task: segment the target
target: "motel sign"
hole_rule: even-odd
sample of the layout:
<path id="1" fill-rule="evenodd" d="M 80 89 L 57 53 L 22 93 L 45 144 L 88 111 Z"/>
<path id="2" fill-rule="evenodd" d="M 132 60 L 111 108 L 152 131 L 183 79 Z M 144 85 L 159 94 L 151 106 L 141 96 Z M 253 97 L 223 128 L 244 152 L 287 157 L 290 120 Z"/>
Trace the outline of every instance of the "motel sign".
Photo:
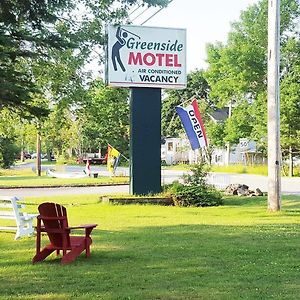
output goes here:
<path id="1" fill-rule="evenodd" d="M 186 29 L 180 29 L 153 27 L 126 25 L 108 26 L 108 33 L 107 62 L 107 80 L 109 85 L 120 87 L 143 87 L 173 89 L 184 89 L 186 86 Z"/>

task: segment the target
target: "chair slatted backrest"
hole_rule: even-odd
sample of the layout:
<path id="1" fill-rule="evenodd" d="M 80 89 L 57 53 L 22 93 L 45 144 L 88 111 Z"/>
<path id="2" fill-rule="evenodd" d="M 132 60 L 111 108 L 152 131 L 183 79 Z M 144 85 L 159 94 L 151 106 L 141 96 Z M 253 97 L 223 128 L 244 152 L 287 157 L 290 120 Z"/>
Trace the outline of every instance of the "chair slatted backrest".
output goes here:
<path id="1" fill-rule="evenodd" d="M 70 247 L 70 243 L 69 230 L 67 229 L 68 225 L 67 214 L 66 208 L 58 204 L 54 203 L 47 202 L 41 204 L 38 208 L 40 215 L 38 218 L 40 218 L 44 224 L 45 230 L 47 233 L 50 241 L 54 246 L 59 247 Z"/>

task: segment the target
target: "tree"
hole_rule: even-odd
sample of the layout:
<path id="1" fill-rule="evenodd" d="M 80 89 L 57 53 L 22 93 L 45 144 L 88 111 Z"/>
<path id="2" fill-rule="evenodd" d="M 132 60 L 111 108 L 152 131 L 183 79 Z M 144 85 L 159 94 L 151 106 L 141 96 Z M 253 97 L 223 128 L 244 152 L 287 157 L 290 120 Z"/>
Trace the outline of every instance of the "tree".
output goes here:
<path id="1" fill-rule="evenodd" d="M 210 98 L 217 106 L 222 107 L 234 99 L 236 106 L 232 115 L 225 126 L 226 140 L 237 142 L 238 137 L 246 137 L 254 139 L 259 143 L 266 146 L 266 117 L 267 108 L 266 104 L 267 64 L 267 20 L 268 4 L 267 0 L 263 0 L 241 13 L 240 20 L 232 24 L 232 29 L 228 36 L 228 42 L 224 45 L 218 43 L 214 45 L 209 45 L 207 51 L 209 66 L 205 76 L 211 88 Z M 295 138 L 298 129 L 294 124 L 298 122 L 297 109 L 292 102 L 296 101 L 297 97 L 295 93 L 296 88 L 292 83 L 296 84 L 298 79 L 293 75 L 298 63 L 293 57 L 300 57 L 296 46 L 291 46 L 293 40 L 299 40 L 299 30 L 296 25 L 296 21 L 300 14 L 299 2 L 295 0 L 281 0 L 281 45 L 283 57 L 281 66 L 282 98 L 281 106 L 283 147 L 287 146 L 286 142 L 291 140 L 288 136 Z M 292 136 L 286 128 L 296 128 Z M 289 97 L 292 93 L 295 97 Z"/>
<path id="2" fill-rule="evenodd" d="M 202 70 L 195 70 L 187 75 L 187 88 L 183 90 L 166 90 L 166 97 L 163 101 L 162 106 L 162 135 L 175 137 L 179 135 L 182 131 L 182 126 L 180 120 L 176 115 L 175 107 L 192 98 L 193 96 L 199 100 L 206 100 L 200 103 L 202 107 L 201 111 L 203 111 L 207 105 L 206 101 L 208 101 L 208 94 L 210 89 L 208 84 L 203 75 L 204 71 Z"/>
<path id="3" fill-rule="evenodd" d="M 43 136 L 44 146 L 46 151 L 48 155 L 53 154 L 58 158 L 62 157 L 65 158 L 70 158 L 72 155 L 72 151 L 69 151 L 72 147 L 73 136 L 76 131 L 76 124 L 74 123 L 74 119 L 67 107 L 61 107 L 60 105 L 56 105 L 53 109 L 49 116 L 50 117 L 41 124 L 41 135 Z"/>
<path id="4" fill-rule="evenodd" d="M 53 107 L 59 108 L 53 114 L 60 112 L 62 116 L 70 116 L 72 107 L 80 105 L 85 96 L 88 84 L 91 79 L 90 75 L 84 71 L 84 65 L 92 60 L 94 51 L 103 50 L 106 43 L 105 28 L 106 23 L 119 23 L 128 21 L 128 11 L 133 5 L 164 6 L 168 4 L 169 0 L 126 0 L 122 1 L 106 0 L 38 0 L 28 1 L 2 0 L 0 4 L 0 110 L 5 107 L 22 114 L 23 118 L 32 119 L 34 124 L 39 128 L 45 123 L 47 116 Z M 58 122 L 61 128 L 55 127 L 60 137 L 46 141 L 48 147 L 56 143 L 55 147 L 59 153 L 63 153 L 65 148 L 68 147 L 69 135 L 75 135 L 69 131 L 74 127 Z M 98 60 L 103 62 L 104 54 L 98 54 Z"/>
<path id="5" fill-rule="evenodd" d="M 95 80 L 88 91 L 88 95 L 82 108 L 79 109 L 77 113 L 79 123 L 81 123 L 81 133 L 83 137 L 83 148 L 86 150 L 96 150 L 100 148 L 107 147 L 108 143 L 123 153 L 127 155 L 129 147 L 129 91 L 126 89 L 112 88 L 105 85 L 103 81 L 99 80 Z"/>
<path id="6" fill-rule="evenodd" d="M 300 131 L 300 124 L 299 120 L 300 110 L 300 96 L 299 92 L 300 88 L 300 41 L 294 38 L 290 38 L 287 42 L 286 46 L 282 55 L 285 69 L 282 70 L 281 87 L 281 136 L 282 134 L 281 145 L 283 154 L 289 154 L 290 170 L 290 176 L 293 176 L 293 158 L 294 154 L 299 153 L 300 147 L 299 135 Z"/>
<path id="7" fill-rule="evenodd" d="M 209 141 L 209 147 L 224 147 L 225 143 L 225 126 L 223 122 L 222 123 L 218 123 L 210 122 L 205 126 L 207 137 L 208 135 Z"/>
<path id="8" fill-rule="evenodd" d="M 14 118 L 7 109 L 4 109 L 0 111 L 0 166 L 3 168 L 8 168 L 12 165 L 14 161 L 16 156 L 20 149 L 17 147 L 16 142 L 16 134 Z M 11 126 L 7 126 L 7 124 L 11 124 Z"/>
<path id="9" fill-rule="evenodd" d="M 33 60 L 37 57 L 46 57 L 47 47 L 63 47 L 68 45 L 67 41 L 62 39 L 57 32 L 53 32 L 53 26 L 49 29 L 49 24 L 54 24 L 59 17 L 55 14 L 59 11 L 63 12 L 69 5 L 71 1 L 65 0 L 56 0 L 48 1 L 42 0 L 26 1 L 21 1 L 3 0 L 0 5 L 0 68 L 0 103 L 1 107 L 8 107 L 11 109 L 17 109 L 28 112 L 33 115 L 46 115 L 48 111 L 35 105 L 32 100 L 32 94 L 38 93 L 30 67 Z"/>
<path id="10" fill-rule="evenodd" d="M 50 110 L 36 106 L 32 100 L 34 94 L 41 93 L 46 96 L 36 83 L 36 74 L 33 67 L 47 71 L 47 65 L 55 64 L 55 53 L 69 50 L 69 56 L 80 58 L 81 66 L 91 58 L 91 53 L 95 47 L 103 48 L 105 44 L 105 23 L 118 23 L 127 18 L 129 9 L 132 5 L 167 6 L 168 0 L 126 0 L 122 1 L 100 0 L 31 0 L 16 1 L 12 0 L 2 0 L 0 4 L 0 100 L 0 106 L 27 112 L 31 115 L 38 116 L 47 115 Z M 100 61 L 104 57 L 100 55 Z M 48 80 L 48 84 L 53 83 Z"/>
<path id="11" fill-rule="evenodd" d="M 250 104 L 246 101 L 239 103 L 234 109 L 231 117 L 227 119 L 224 130 L 225 135 L 224 139 L 225 141 L 230 143 L 231 144 L 238 144 L 239 140 L 239 138 L 247 138 L 251 135 L 253 123 L 252 120 L 252 116 L 250 108 Z"/>
<path id="12" fill-rule="evenodd" d="M 267 0 L 262 0 L 257 4 L 250 6 L 248 9 L 241 13 L 240 20 L 234 23 L 228 37 L 228 41 L 226 45 L 219 43 L 215 45 L 209 44 L 207 50 L 208 60 L 209 66 L 205 76 L 211 87 L 210 99 L 213 99 L 222 106 L 232 100 L 254 100 L 260 92 L 265 91 L 266 87 L 267 69 L 267 20 L 268 4 Z M 296 30 L 295 25 L 295 21 L 299 14 L 299 3 L 295 0 L 281 0 L 281 43 L 283 47 L 286 43 L 290 34 Z"/>

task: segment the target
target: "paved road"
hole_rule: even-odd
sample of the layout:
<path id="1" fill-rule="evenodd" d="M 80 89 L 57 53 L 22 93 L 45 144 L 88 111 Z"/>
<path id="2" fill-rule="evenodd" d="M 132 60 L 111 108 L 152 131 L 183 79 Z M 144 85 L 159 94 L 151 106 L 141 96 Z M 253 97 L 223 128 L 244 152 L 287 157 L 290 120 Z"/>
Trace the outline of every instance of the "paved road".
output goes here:
<path id="1" fill-rule="evenodd" d="M 118 193 L 123 194 L 129 192 L 129 185 L 120 185 L 118 186 L 85 187 L 75 187 L 53 188 L 31 188 L 9 189 L 0 189 L 0 196 L 7 195 L 32 196 L 48 195 L 55 196 L 53 195 L 76 194 L 99 194 Z M 228 184 L 235 183 L 247 184 L 250 189 L 254 190 L 259 187 L 263 192 L 267 192 L 268 189 L 267 184 L 268 180 L 266 176 L 242 174 L 228 174 L 214 173 L 209 177 L 209 182 L 220 188 L 225 188 Z M 282 194 L 293 194 L 300 195 L 300 178 L 288 178 L 284 177 L 282 180 Z M 173 181 L 179 178 L 182 172 L 177 172 L 173 173 L 169 170 L 162 173 L 162 183 L 165 183 Z"/>
<path id="2" fill-rule="evenodd" d="M 120 185 L 116 186 L 110 186 L 88 187 L 71 187 L 49 188 L 30 188 L 8 189 L 0 189 L 0 197 L 5 195 L 9 196 L 16 195 L 23 197 L 34 196 L 51 196 L 69 194 L 101 194 L 118 193 L 120 194 L 129 193 L 129 185 Z M 162 184 L 170 183 L 180 178 L 184 173 L 183 171 L 162 170 Z M 99 176 L 110 176 L 109 172 L 107 171 L 105 166 L 93 166 L 91 168 L 91 172 L 95 173 L 99 173 Z M 65 166 L 58 170 L 60 172 L 79 172 L 85 169 L 81 166 Z M 119 167 L 117 171 L 118 174 L 128 176 L 129 174 L 129 169 L 124 167 Z M 21 167 L 30 167 L 34 167 L 34 163 L 29 163 Z M 43 166 L 43 171 L 45 171 L 53 166 Z"/>
<path id="3" fill-rule="evenodd" d="M 213 184 L 217 187 L 223 189 L 230 184 L 235 183 L 245 184 L 249 186 L 249 189 L 254 190 L 257 188 L 264 192 L 268 192 L 268 176 L 264 176 L 247 174 L 232 174 L 216 173 L 212 173 L 208 181 Z M 282 177 L 281 182 L 281 188 L 282 194 L 296 194 L 300 195 L 300 177 L 294 178 Z"/>
<path id="4" fill-rule="evenodd" d="M 123 185 L 121 186 L 84 187 L 58 188 L 38 188 L 30 189 L 26 188 L 18 189 L 0 189 L 0 195 L 19 195 L 24 197 L 28 196 L 51 195 L 76 194 L 89 194 L 124 193 L 129 193 L 129 185 Z M 232 183 L 239 183 L 248 185 L 250 189 L 254 190 L 258 188 L 264 192 L 267 192 L 268 188 L 268 178 L 265 176 L 246 174 L 234 174 L 212 173 L 208 180 L 212 184 L 219 188 L 223 189 L 228 185 Z M 300 195 L 300 178 L 292 178 L 282 177 L 282 194 L 295 194 Z M 170 183 L 181 178 L 185 171 L 167 170 L 162 170 L 162 184 Z M 109 174 L 106 170 L 105 166 L 91 166 L 92 172 L 98 172 L 102 176 L 108 176 Z M 61 171 L 70 172 L 77 172 L 82 170 L 83 166 L 67 166 Z M 128 168 L 120 167 L 118 170 L 119 174 L 128 175 L 129 173 Z M 45 170 L 52 166 L 44 166 Z"/>

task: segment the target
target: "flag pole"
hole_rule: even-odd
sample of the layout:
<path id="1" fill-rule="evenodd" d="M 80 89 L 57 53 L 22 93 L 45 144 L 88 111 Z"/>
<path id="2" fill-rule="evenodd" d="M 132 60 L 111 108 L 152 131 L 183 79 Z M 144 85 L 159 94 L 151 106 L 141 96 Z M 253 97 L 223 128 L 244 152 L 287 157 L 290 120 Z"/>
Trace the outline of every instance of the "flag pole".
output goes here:
<path id="1" fill-rule="evenodd" d="M 193 99 L 197 99 L 196 96 L 194 96 L 190 98 L 186 100 L 185 100 L 177 105 L 178 106 L 182 106 L 183 104 L 188 102 L 192 100 Z M 171 121 L 170 121 L 166 131 L 168 131 L 168 130 L 171 126 L 173 123 L 175 115 L 177 114 L 176 112 L 176 110 L 172 116 Z"/>
<path id="2" fill-rule="evenodd" d="M 193 96 L 189 98 L 190 99 L 185 100 L 178 104 L 178 106 L 181 106 L 186 103 L 189 102 L 194 99 L 198 100 L 196 96 Z"/>
<path id="3" fill-rule="evenodd" d="M 130 160 L 119 151 L 120 155 L 125 159 L 128 161 Z M 116 148 L 112 146 L 112 145 L 108 143 L 109 146 L 115 149 L 116 149 Z"/>

